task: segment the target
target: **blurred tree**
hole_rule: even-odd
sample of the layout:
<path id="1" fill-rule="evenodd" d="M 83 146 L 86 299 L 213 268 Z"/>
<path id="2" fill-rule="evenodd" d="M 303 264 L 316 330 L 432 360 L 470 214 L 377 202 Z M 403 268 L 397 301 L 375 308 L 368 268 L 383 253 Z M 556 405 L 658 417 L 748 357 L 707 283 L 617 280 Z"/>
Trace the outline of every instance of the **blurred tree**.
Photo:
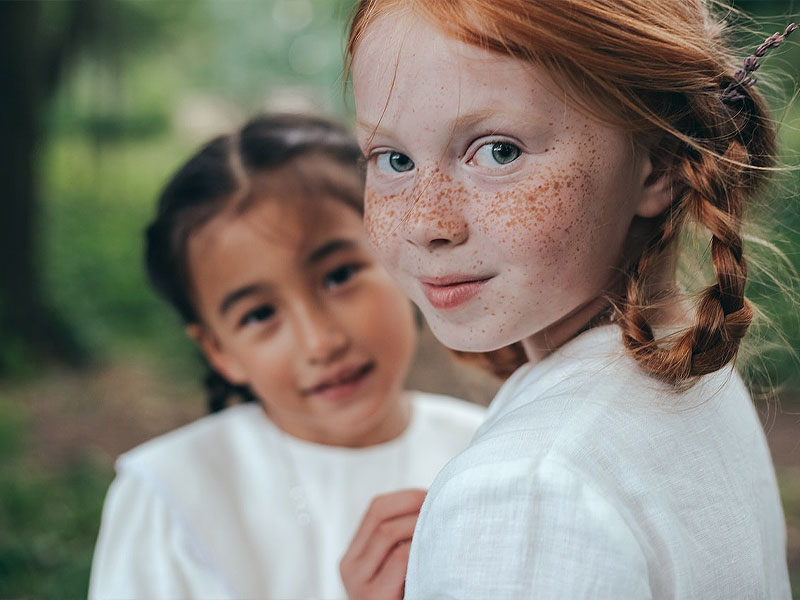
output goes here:
<path id="1" fill-rule="evenodd" d="M 36 364 L 43 358 L 71 364 L 83 364 L 87 358 L 87 353 L 64 318 L 53 309 L 42 286 L 42 265 L 39 240 L 41 204 L 40 161 L 47 136 L 48 109 L 69 67 L 88 49 L 96 62 L 118 69 L 122 53 L 138 50 L 145 43 L 159 39 L 176 21 L 176 16 L 187 11 L 185 3 L 169 3 L 169 8 L 156 10 L 157 4 L 118 0 L 85 0 L 65 2 L 27 1 L 0 2 L 0 189 L 3 196 L 0 209 L 0 375 Z"/>
<path id="2" fill-rule="evenodd" d="M 102 0 L 85 0 L 78 2 L 0 2 L 0 165 L 0 189 L 3 195 L 0 210 L 0 332 L 4 339 L 4 353 L 0 355 L 0 373 L 7 371 L 23 357 L 81 358 L 74 342 L 47 304 L 40 286 L 40 268 L 36 239 L 39 199 L 37 160 L 45 105 L 54 93 L 65 67 L 83 44 L 87 43 L 97 31 L 95 15 Z"/>

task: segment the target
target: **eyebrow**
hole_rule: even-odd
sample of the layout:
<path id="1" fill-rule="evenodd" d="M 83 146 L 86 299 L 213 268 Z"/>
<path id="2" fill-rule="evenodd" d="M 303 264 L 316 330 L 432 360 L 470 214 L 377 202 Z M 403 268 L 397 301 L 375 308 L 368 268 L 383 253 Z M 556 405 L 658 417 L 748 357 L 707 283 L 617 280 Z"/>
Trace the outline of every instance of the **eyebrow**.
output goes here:
<path id="1" fill-rule="evenodd" d="M 452 130 L 455 131 L 472 127 L 485 120 L 498 117 L 507 119 L 507 118 L 516 116 L 509 111 L 499 112 L 495 109 L 488 108 L 468 113 L 458 115 L 450 124 Z M 369 131 L 371 135 L 391 135 L 391 131 L 381 126 L 380 122 L 377 124 L 358 119 L 355 126 L 365 131 Z"/>
<path id="2" fill-rule="evenodd" d="M 313 250 L 307 257 L 305 262 L 308 264 L 313 264 L 319 262 L 331 254 L 343 250 L 357 248 L 357 244 L 353 239 L 337 238 L 329 241 Z"/>
<path id="3" fill-rule="evenodd" d="M 248 296 L 267 290 L 270 286 L 263 284 L 257 283 L 240 287 L 225 296 L 219 306 L 219 313 L 224 316 L 235 304 Z"/>

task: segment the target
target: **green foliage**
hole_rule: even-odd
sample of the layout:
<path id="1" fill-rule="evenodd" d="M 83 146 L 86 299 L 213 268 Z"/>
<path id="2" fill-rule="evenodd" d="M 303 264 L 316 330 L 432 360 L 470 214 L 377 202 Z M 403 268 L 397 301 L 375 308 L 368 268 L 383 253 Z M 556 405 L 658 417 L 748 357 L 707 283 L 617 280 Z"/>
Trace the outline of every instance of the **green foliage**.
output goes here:
<path id="1" fill-rule="evenodd" d="M 123 143 L 100 143 L 70 134 L 54 138 L 45 163 L 49 185 L 46 191 L 43 239 L 47 260 L 45 273 L 46 289 L 53 291 L 52 297 L 58 310 L 69 315 L 79 338 L 89 345 L 100 359 L 121 349 L 142 346 L 167 358 L 177 354 L 178 358 L 167 365 L 183 369 L 190 349 L 179 321 L 168 307 L 155 296 L 146 280 L 143 264 L 143 232 L 152 215 L 159 188 L 187 151 L 181 144 L 162 137 L 128 140 Z"/>
<path id="2" fill-rule="evenodd" d="M 343 113 L 344 103 L 340 56 L 349 0 L 287 0 L 178 3 L 156 3 L 116 0 L 94 15 L 99 26 L 91 46 L 74 63 L 47 115 L 48 136 L 42 152 L 43 212 L 39 239 L 42 247 L 44 287 L 51 305 L 70 322 L 74 335 L 98 360 L 132 348 L 166 357 L 165 368 L 190 369 L 195 360 L 177 317 L 149 289 L 142 266 L 142 233 L 154 210 L 156 196 L 168 176 L 218 126 L 209 126 L 204 112 L 194 119 L 199 131 L 179 130 L 185 103 L 200 98 L 227 129 L 251 113 L 275 102 L 285 110 L 287 98 L 301 109 L 315 105 L 318 111 Z M 17 358 L 15 373 L 30 372 L 24 354 L 4 341 L 1 352 Z"/>
<path id="3" fill-rule="evenodd" d="M 8 402 L 0 401 L 0 526 L 0 597 L 49 599 L 78 598 L 86 597 L 91 556 L 98 529 L 103 498 L 111 477 L 110 470 L 87 457 L 53 473 L 31 464 L 27 451 L 27 421 L 20 408 L 11 406 Z"/>
<path id="4" fill-rule="evenodd" d="M 23 379 L 32 378 L 37 372 L 35 365 L 36 362 L 28 344 L 16 336 L 11 336 L 5 335 L 0 346 L 0 364 L 4 365 L 9 377 L 16 379 Z"/>

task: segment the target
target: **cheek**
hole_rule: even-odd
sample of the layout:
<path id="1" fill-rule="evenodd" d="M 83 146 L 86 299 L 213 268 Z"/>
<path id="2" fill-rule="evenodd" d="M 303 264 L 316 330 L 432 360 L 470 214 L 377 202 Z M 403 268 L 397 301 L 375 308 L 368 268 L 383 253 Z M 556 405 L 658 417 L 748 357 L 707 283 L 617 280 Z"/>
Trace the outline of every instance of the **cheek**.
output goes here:
<path id="1" fill-rule="evenodd" d="M 295 391 L 292 367 L 283 357 L 289 353 L 277 353 L 265 346 L 255 350 L 251 348 L 241 356 L 244 366 L 247 370 L 249 378 L 249 387 L 262 402 L 272 403 L 276 401 L 280 404 L 282 399 L 290 398 Z"/>
<path id="2" fill-rule="evenodd" d="M 303 343 L 301 331 L 293 317 L 285 315 L 279 325 L 278 329 L 252 345 L 247 350 L 247 356 L 253 376 L 261 380 L 272 389 L 289 387 L 293 389 L 297 382 L 299 360 L 303 358 Z"/>
<path id="3" fill-rule="evenodd" d="M 399 372 L 410 363 L 416 344 L 416 327 L 411 303 L 385 274 L 380 276 L 382 280 L 364 291 L 360 305 L 353 316 L 360 330 L 360 338 L 364 344 L 370 347 L 373 353 L 382 357 L 384 363 L 395 366 Z"/>
<path id="4" fill-rule="evenodd" d="M 542 173 L 529 176 L 512 187 L 490 196 L 484 210 L 475 221 L 474 226 L 486 238 L 494 240 L 510 262 L 517 263 L 534 260 L 539 266 L 550 266 L 577 258 L 577 248 L 582 245 L 580 238 L 590 230 L 593 177 L 575 162 L 561 169 L 547 169 Z"/>
<path id="5" fill-rule="evenodd" d="M 386 195 L 377 191 L 368 184 L 365 191 L 364 212 L 364 223 L 369 242 L 378 253 L 383 256 L 390 242 L 397 238 L 397 226 L 404 213 L 402 206 L 408 202 L 403 196 L 396 194 Z"/>

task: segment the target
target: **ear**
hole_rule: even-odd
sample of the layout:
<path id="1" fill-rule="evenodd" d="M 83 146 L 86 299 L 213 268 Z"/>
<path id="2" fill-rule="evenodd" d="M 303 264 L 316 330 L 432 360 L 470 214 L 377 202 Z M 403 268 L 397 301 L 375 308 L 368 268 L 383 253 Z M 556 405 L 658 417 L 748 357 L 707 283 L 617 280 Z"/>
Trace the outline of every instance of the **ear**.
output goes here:
<path id="1" fill-rule="evenodd" d="M 640 173 L 643 181 L 642 186 L 642 194 L 637 207 L 636 215 L 643 218 L 652 218 L 660 215 L 672 204 L 674 185 L 672 168 L 665 161 L 656 159 L 651 155 L 643 158 Z"/>
<path id="2" fill-rule="evenodd" d="M 188 337 L 192 339 L 204 355 L 214 370 L 224 377 L 231 383 L 237 385 L 248 385 L 248 378 L 246 372 L 234 356 L 224 349 L 210 330 L 202 324 L 193 323 L 186 326 L 185 330 Z"/>

